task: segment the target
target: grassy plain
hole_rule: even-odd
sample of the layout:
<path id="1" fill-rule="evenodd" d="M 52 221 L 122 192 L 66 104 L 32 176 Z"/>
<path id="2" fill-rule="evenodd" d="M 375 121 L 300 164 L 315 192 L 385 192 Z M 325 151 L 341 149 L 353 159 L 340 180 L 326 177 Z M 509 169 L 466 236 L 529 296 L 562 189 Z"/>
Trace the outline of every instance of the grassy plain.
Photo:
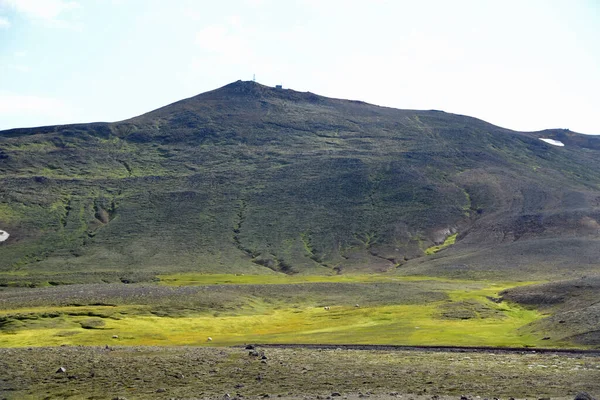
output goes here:
<path id="1" fill-rule="evenodd" d="M 71 345 L 204 345 L 219 346 L 252 343 L 389 344 L 426 345 L 551 346 L 565 344 L 542 341 L 545 332 L 524 333 L 519 329 L 543 317 L 538 311 L 524 308 L 512 303 L 497 301 L 500 291 L 526 283 L 472 281 L 380 275 L 332 276 L 274 276 L 181 274 L 160 277 L 163 284 L 127 285 L 68 286 L 35 289 L 13 288 L 0 293 L 0 297 L 7 306 L 0 312 L 0 347 Z M 36 291 L 37 299 L 29 295 Z"/>
<path id="2" fill-rule="evenodd" d="M 341 283 L 396 282 L 425 281 L 433 281 L 448 282 L 449 280 L 444 278 L 421 276 L 400 276 L 389 274 L 358 274 L 336 275 L 286 275 L 282 274 L 264 275 L 228 274 L 177 273 L 173 274 L 158 275 L 161 284 L 176 286 L 189 285 L 243 284 L 291 284 L 324 282 Z M 455 279 L 454 282 L 461 282 Z M 466 280 L 462 282 L 470 282 Z"/>
<path id="3" fill-rule="evenodd" d="M 418 400 L 447 400 L 465 394 L 469 396 L 567 399 L 582 390 L 594 393 L 600 390 L 600 357 L 593 355 L 482 352 L 358 350 L 344 349 L 272 348 L 259 346 L 267 343 L 449 345 L 515 347 L 565 347 L 573 344 L 546 339 L 546 331 L 527 329 L 546 315 L 498 298 L 503 290 L 531 284 L 527 282 L 494 282 L 386 275 L 357 275 L 325 276 L 172 274 L 161 276 L 159 283 L 62 285 L 36 288 L 0 287 L 0 398 L 15 399 L 61 398 L 82 399 L 124 398 L 129 399 L 175 398 L 186 399 L 222 399 L 226 393 L 243 398 L 319 399 L 338 393 L 350 400 L 369 397 L 373 400 L 406 397 Z M 257 357 L 237 346 L 249 343 L 259 344 Z M 66 373 L 55 372 L 64 366 Z"/>

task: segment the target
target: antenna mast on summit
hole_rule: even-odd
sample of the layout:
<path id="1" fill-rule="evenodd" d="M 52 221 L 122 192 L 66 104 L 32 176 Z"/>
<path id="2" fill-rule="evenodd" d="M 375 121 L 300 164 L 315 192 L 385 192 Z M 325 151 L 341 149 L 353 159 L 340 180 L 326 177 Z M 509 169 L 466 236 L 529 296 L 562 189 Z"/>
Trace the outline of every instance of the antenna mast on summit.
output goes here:
<path id="1" fill-rule="evenodd" d="M 255 74 L 253 74 L 253 82 L 256 82 Z"/>

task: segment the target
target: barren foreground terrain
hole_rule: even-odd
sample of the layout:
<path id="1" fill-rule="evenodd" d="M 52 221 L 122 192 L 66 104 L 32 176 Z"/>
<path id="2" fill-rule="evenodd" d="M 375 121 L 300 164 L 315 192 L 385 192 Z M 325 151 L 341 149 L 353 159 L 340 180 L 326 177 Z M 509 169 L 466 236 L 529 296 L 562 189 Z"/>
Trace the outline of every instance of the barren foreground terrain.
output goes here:
<path id="1" fill-rule="evenodd" d="M 409 399 L 469 396 L 473 398 L 573 398 L 577 392 L 600 393 L 600 354 L 518 352 L 497 352 L 401 350 L 359 350 L 343 348 L 281 348 L 259 347 L 248 349 L 241 347 L 66 347 L 0 349 L 0 395 L 9 399 L 71 398 L 76 399 L 152 399 L 235 398 L 325 398 L 330 397 L 351 398 L 402 398 Z"/>

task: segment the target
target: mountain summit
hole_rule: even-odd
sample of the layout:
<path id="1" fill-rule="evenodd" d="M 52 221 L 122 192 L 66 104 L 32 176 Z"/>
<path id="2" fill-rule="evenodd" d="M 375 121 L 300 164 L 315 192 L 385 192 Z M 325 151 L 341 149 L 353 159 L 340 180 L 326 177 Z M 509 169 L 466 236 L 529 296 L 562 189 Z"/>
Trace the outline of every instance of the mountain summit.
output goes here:
<path id="1" fill-rule="evenodd" d="M 72 273 L 94 280 L 175 271 L 258 273 L 310 273 L 331 274 L 364 271 L 396 271 L 409 274 L 526 278 L 577 275 L 597 270 L 600 257 L 600 194 L 599 139 L 562 130 L 523 133 L 501 128 L 474 118 L 437 111 L 400 110 L 239 81 L 124 121 L 8 130 L 0 132 L 0 228 L 11 236 L 0 244 L 0 272 L 16 271 L 65 280 Z"/>

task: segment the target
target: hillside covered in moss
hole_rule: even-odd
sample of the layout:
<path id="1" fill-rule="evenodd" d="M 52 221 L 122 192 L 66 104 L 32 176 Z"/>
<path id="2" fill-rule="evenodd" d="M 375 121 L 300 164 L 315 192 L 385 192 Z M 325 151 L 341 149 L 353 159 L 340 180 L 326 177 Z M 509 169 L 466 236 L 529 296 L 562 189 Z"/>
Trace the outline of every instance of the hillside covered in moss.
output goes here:
<path id="1" fill-rule="evenodd" d="M 474 118 L 437 111 L 400 110 L 239 81 L 125 121 L 14 129 L 0 132 L 0 228 L 11 236 L 0 244 L 0 281 L 19 284 L 149 280 L 156 274 L 172 272 L 334 274 L 394 271 L 404 274 L 525 279 L 576 277 L 598 271 L 600 264 L 600 139 L 560 129 L 526 133 L 501 128 Z M 539 139 L 554 139 L 565 146 L 556 146 Z"/>

